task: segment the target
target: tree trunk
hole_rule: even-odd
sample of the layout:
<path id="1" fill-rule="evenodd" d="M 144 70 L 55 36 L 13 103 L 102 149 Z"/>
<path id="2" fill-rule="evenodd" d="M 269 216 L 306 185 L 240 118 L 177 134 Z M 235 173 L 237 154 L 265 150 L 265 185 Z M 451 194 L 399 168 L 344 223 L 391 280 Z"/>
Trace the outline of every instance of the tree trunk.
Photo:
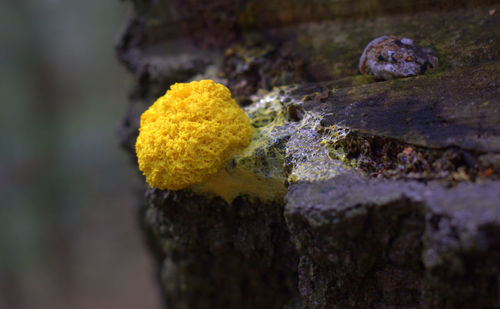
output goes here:
<path id="1" fill-rule="evenodd" d="M 159 1 L 134 0 L 134 13 L 117 47 L 118 57 L 138 80 L 118 136 L 122 145 L 135 160 L 135 145 L 141 113 L 169 88 L 172 83 L 211 78 L 228 86 L 260 134 L 254 152 L 234 159 L 228 171 L 244 170 L 280 184 L 287 192 L 281 199 L 269 201 L 243 188 L 231 204 L 213 193 L 196 190 L 163 191 L 146 187 L 140 215 L 144 233 L 157 261 L 159 283 L 165 298 L 165 308 L 472 308 L 500 308 L 500 39 L 500 15 L 493 10 L 495 1 L 344 1 L 265 0 Z M 401 35 L 436 51 L 440 66 L 423 75 L 381 82 L 358 73 L 358 60 L 368 42 L 383 35 Z"/>

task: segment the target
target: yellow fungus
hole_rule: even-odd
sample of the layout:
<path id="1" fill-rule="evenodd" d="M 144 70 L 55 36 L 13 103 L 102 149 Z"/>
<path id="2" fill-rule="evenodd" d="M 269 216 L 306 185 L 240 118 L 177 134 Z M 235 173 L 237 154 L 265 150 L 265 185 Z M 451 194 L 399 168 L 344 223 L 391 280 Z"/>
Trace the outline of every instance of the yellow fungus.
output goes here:
<path id="1" fill-rule="evenodd" d="M 162 189 L 177 190 L 185 188 L 191 185 L 204 182 L 224 167 L 229 159 L 249 144 L 252 134 L 252 128 L 249 118 L 232 97 L 228 88 L 211 80 L 203 80 L 198 82 L 182 83 L 176 83 L 146 111 L 142 114 L 140 127 L 136 145 L 139 168 L 143 173 L 151 187 Z"/>

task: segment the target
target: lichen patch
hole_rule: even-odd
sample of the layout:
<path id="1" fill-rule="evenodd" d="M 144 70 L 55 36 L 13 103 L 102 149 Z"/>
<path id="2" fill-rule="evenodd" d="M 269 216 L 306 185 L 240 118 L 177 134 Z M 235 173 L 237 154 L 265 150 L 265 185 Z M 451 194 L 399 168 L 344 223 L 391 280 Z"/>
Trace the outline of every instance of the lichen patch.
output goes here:
<path id="1" fill-rule="evenodd" d="M 292 182 L 326 180 L 342 173 L 350 167 L 339 159 L 341 150 L 334 149 L 333 145 L 348 134 L 349 130 L 339 125 L 334 125 L 326 127 L 321 124 L 324 115 L 319 112 L 303 110 L 303 101 L 293 99 L 286 94 L 295 88 L 294 86 L 276 88 L 272 91 L 261 95 L 245 108 L 254 129 L 253 137 L 248 147 L 236 154 L 223 171 L 200 185 L 196 185 L 192 189 L 197 192 L 209 192 L 219 196 L 230 203 L 237 195 L 245 195 L 263 200 L 272 200 L 281 199 L 286 193 L 286 185 Z M 337 151 L 338 155 L 332 157 L 332 151 Z"/>

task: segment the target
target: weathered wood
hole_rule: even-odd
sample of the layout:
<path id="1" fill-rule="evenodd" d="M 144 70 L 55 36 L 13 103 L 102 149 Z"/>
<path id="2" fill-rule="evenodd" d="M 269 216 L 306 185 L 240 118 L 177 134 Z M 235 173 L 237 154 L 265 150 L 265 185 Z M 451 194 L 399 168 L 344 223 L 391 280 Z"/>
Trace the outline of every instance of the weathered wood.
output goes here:
<path id="1" fill-rule="evenodd" d="M 327 114 L 323 121 L 325 126 L 336 124 L 348 127 L 366 135 L 386 137 L 396 139 L 402 142 L 424 147 L 445 149 L 449 147 L 460 147 L 471 151 L 500 153 L 500 65 L 496 63 L 488 63 L 480 66 L 438 74 L 432 74 L 414 78 L 402 79 L 337 89 L 326 84 L 322 89 L 315 85 L 313 95 L 307 87 L 296 91 L 296 95 L 302 99 L 301 93 L 307 93 L 306 108 Z M 328 97 L 320 101 L 316 99 L 315 92 L 320 93 L 328 91 Z"/>
<path id="2" fill-rule="evenodd" d="M 498 283 L 493 272 L 487 270 L 497 269 L 500 256 L 499 226 L 500 216 L 498 205 L 500 198 L 500 187 L 498 183 L 472 184 L 462 184 L 450 190 L 434 185 L 426 186 L 416 183 L 405 183 L 375 179 L 364 179 L 351 175 L 344 175 L 328 182 L 292 185 L 286 199 L 285 217 L 301 255 L 299 267 L 299 286 L 305 299 L 305 308 L 362 308 L 369 307 L 382 308 L 386 306 L 434 308 L 492 308 L 498 305 Z"/>

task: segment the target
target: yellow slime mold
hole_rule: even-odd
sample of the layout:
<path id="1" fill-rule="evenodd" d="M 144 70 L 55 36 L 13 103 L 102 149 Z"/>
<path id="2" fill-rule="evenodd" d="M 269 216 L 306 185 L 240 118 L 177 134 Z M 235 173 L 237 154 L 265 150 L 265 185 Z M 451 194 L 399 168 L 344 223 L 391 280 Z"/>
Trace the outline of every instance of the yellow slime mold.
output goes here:
<path id="1" fill-rule="evenodd" d="M 249 144 L 253 131 L 249 119 L 245 113 L 237 104 L 226 87 L 211 80 L 203 80 L 198 82 L 184 83 L 176 83 L 146 111 L 142 115 L 138 138 L 136 144 L 136 150 L 139 166 L 151 187 L 162 189 L 177 190 L 182 189 L 194 184 L 200 184 L 218 173 L 226 164 L 229 159 Z"/>

